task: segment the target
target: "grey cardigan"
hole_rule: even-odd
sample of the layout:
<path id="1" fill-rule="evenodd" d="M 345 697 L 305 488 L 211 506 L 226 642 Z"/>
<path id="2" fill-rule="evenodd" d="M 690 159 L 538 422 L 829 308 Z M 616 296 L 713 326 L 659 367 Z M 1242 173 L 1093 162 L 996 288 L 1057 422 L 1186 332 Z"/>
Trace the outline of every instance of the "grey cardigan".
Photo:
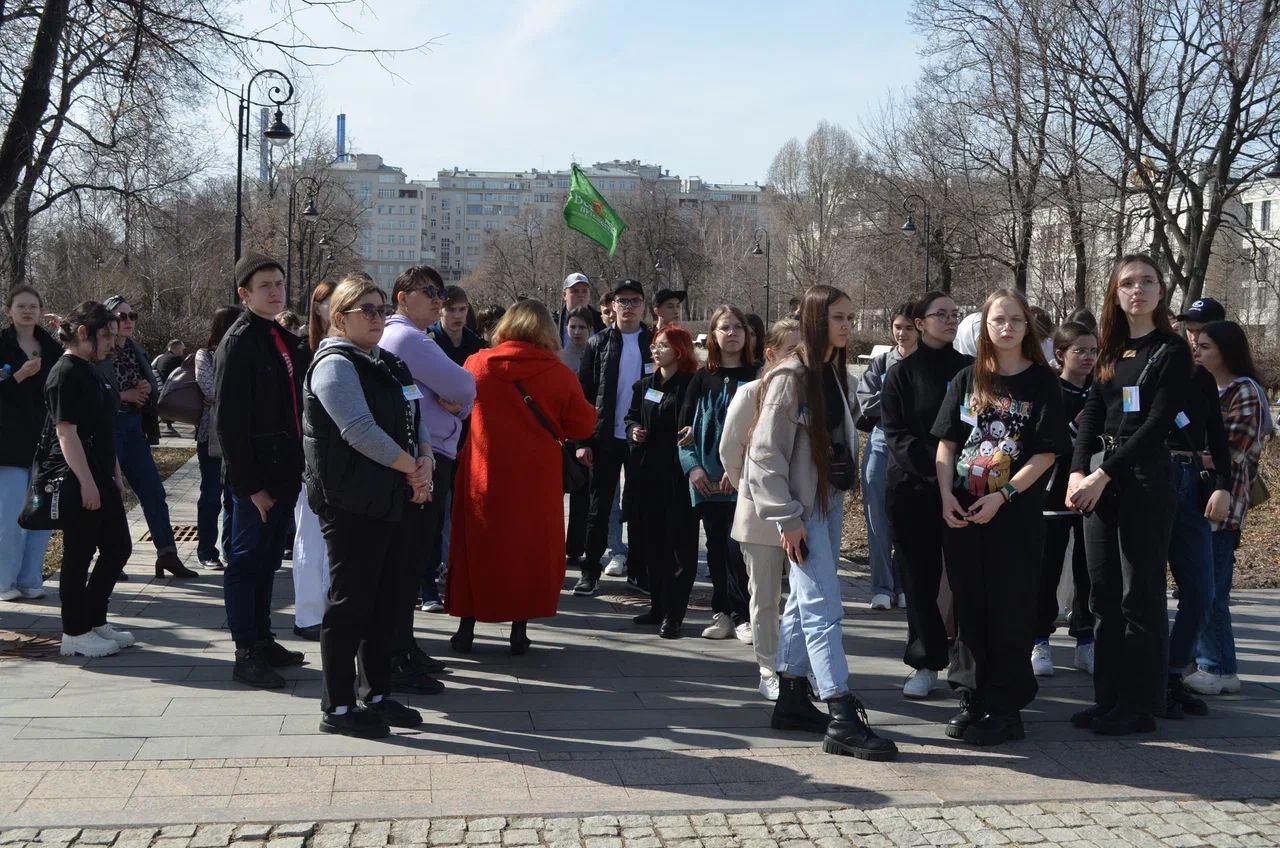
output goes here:
<path id="1" fill-rule="evenodd" d="M 798 529 L 812 516 L 817 495 L 817 473 L 802 409 L 804 366 L 797 357 L 791 357 L 776 366 L 769 374 L 769 383 L 746 456 L 740 495 L 753 503 L 759 519 L 775 526 L 778 532 Z M 853 422 L 857 412 L 857 401 L 845 395 L 843 437 L 856 468 L 857 438 Z"/>

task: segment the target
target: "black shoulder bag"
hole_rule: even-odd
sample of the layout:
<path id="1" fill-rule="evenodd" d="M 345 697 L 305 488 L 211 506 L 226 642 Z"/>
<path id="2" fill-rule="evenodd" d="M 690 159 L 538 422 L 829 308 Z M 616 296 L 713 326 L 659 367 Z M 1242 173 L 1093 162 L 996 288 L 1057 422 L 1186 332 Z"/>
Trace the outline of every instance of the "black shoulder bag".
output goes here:
<path id="1" fill-rule="evenodd" d="M 542 427 L 547 431 L 560 447 L 562 458 L 563 492 L 574 493 L 582 490 L 588 485 L 589 470 L 577 460 L 575 446 L 564 439 L 518 380 L 513 384 Z"/>
<path id="2" fill-rule="evenodd" d="M 28 530 L 52 530 L 63 529 L 69 505 L 74 508 L 79 506 L 80 491 L 77 478 L 61 455 L 53 456 L 51 439 L 56 438 L 52 421 L 47 417 L 31 470 L 31 478 L 18 521 L 18 525 Z"/>

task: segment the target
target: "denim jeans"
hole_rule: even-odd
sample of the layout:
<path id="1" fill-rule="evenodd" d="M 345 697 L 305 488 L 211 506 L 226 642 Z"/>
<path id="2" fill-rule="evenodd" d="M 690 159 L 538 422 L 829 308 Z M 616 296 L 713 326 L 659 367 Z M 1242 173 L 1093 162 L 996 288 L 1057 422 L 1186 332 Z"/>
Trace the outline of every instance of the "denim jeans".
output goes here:
<path id="1" fill-rule="evenodd" d="M 1171 467 L 1175 490 L 1174 512 L 1168 559 L 1173 577 L 1178 589 L 1178 606 L 1169 637 L 1169 673 L 1181 674 L 1192 660 L 1193 649 L 1208 616 L 1214 597 L 1214 557 L 1211 528 L 1199 503 L 1199 462 L 1186 462 L 1189 457 L 1174 456 Z"/>
<path id="2" fill-rule="evenodd" d="M 883 430 L 877 425 L 868 436 L 861 472 L 864 502 L 864 515 L 867 528 L 870 553 L 872 595 L 884 594 L 896 598 L 903 590 L 892 548 L 892 535 L 886 503 L 889 455 Z"/>
<path id="3" fill-rule="evenodd" d="M 1235 561 L 1235 552 L 1239 544 L 1241 531 L 1225 529 L 1212 533 L 1214 568 L 1214 594 L 1209 614 L 1196 647 L 1196 659 L 1199 669 L 1218 675 L 1234 675 L 1238 671 L 1230 608 L 1230 592 Z"/>
<path id="4" fill-rule="evenodd" d="M 621 555 L 625 558 L 629 553 L 629 548 L 623 537 L 623 526 L 621 502 L 624 482 L 621 476 L 614 495 L 611 510 L 607 537 L 608 553 L 610 557 Z"/>
<path id="5" fill-rule="evenodd" d="M 271 636 L 270 619 L 275 572 L 280 569 L 288 531 L 297 496 L 277 500 L 264 521 L 250 498 L 233 495 L 232 534 L 224 577 L 224 598 L 228 626 L 238 649 L 250 648 L 258 641 Z"/>
<path id="6" fill-rule="evenodd" d="M 197 442 L 197 455 L 200 473 L 200 483 L 197 507 L 197 557 L 203 563 L 219 558 L 219 517 L 222 512 L 223 488 L 221 477 L 222 460 L 218 457 L 209 456 L 208 441 Z"/>
<path id="7" fill-rule="evenodd" d="M 0 466 L 0 591 L 17 589 L 35 589 L 43 584 L 42 568 L 45 552 L 53 531 L 28 531 L 18 526 L 17 521 L 24 504 L 30 476 L 29 468 Z"/>
<path id="8" fill-rule="evenodd" d="M 797 677 L 807 677 L 811 672 L 816 682 L 819 697 L 826 700 L 848 694 L 848 665 L 844 650 L 842 630 L 843 607 L 841 589 L 837 574 L 843 512 L 843 493 L 833 492 L 826 515 L 814 514 L 804 522 L 809 553 L 804 565 L 789 564 L 790 593 L 782 615 L 778 649 L 777 673 Z"/>
<path id="9" fill-rule="evenodd" d="M 176 546 L 171 525 L 165 490 L 142 427 L 142 413 L 132 409 L 122 409 L 117 412 L 115 426 L 115 443 L 116 453 L 124 477 L 138 498 L 158 554 L 176 552 Z"/>

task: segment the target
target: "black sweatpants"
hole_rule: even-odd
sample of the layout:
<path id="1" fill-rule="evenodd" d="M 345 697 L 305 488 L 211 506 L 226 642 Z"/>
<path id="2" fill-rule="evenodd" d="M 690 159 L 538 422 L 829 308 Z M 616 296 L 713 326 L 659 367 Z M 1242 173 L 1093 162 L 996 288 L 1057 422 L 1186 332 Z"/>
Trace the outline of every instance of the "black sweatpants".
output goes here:
<path id="1" fill-rule="evenodd" d="M 1109 504 L 1085 519 L 1085 536 L 1091 588 L 1091 604 L 1095 619 L 1095 697 L 1097 705 L 1153 714 L 1164 712 L 1167 681 L 1168 651 L 1168 627 L 1166 589 L 1166 565 L 1174 509 L 1174 491 L 1168 455 L 1154 455 L 1137 465 L 1120 470 L 1109 485 L 1118 487 Z"/>
<path id="2" fill-rule="evenodd" d="M 446 518 L 445 509 L 451 506 L 450 494 L 456 471 L 456 460 L 435 452 L 433 457 L 434 463 L 432 500 L 423 507 L 424 511 L 430 513 L 428 519 L 432 524 L 433 529 L 423 568 L 419 598 L 434 597 L 438 591 L 437 583 L 443 554 L 443 536 Z M 412 609 L 409 620 L 412 621 Z"/>
<path id="3" fill-rule="evenodd" d="M 676 466 L 673 471 L 674 479 L 660 480 L 628 479 L 628 496 L 632 511 L 629 520 L 629 565 L 647 575 L 652 612 L 677 623 L 684 620 L 697 569 L 698 520 L 691 504 L 687 484 Z"/>
<path id="4" fill-rule="evenodd" d="M 694 508 L 705 529 L 708 567 L 713 586 L 712 612 L 717 613 L 726 613 L 730 615 L 735 626 L 750 622 L 748 577 L 745 563 L 739 543 L 730 537 L 737 502 L 704 502 Z"/>
<path id="5" fill-rule="evenodd" d="M 943 523 L 941 515 L 941 500 L 935 484 L 901 484 L 889 489 L 886 499 L 902 583 L 907 599 L 908 638 L 902 661 L 913 668 L 940 671 L 948 667 L 949 659 L 946 628 L 938 606 L 938 599 L 943 573 Z M 961 616 L 957 605 L 957 620 Z"/>
<path id="6" fill-rule="evenodd" d="M 1037 571 L 1027 565 L 1040 559 L 1044 530 L 1039 497 L 1028 494 L 1003 506 L 988 524 L 944 529 L 944 544 L 948 574 L 959 624 L 947 679 L 953 689 L 972 692 L 984 708 L 991 713 L 1007 713 L 1023 709 L 1034 697 L 1039 688 L 1028 658 L 1032 630 Z M 1025 504 L 1017 502 L 1027 496 Z"/>
<path id="7" fill-rule="evenodd" d="M 621 439 L 595 439 L 592 445 L 593 460 L 589 486 L 589 505 L 586 523 L 586 538 L 584 556 L 583 573 L 599 577 L 602 569 L 601 561 L 607 546 L 609 522 L 614 498 L 628 453 L 627 441 Z"/>
<path id="8" fill-rule="evenodd" d="M 408 552 L 401 562 L 393 611 L 390 613 L 391 631 L 389 646 L 391 654 L 402 654 L 414 646 L 414 617 L 418 607 L 419 594 L 429 565 L 433 542 L 443 519 L 442 505 L 445 499 L 441 493 L 439 504 L 432 502 L 422 505 L 406 504 L 400 524 L 405 525 L 400 529 L 408 538 Z M 435 491 L 445 492 L 440 483 L 441 468 L 437 464 L 433 478 Z"/>
<path id="9" fill-rule="evenodd" d="M 63 553 L 59 584 L 63 633 L 72 636 L 83 635 L 95 627 L 105 624 L 109 599 L 115 584 L 133 550 L 121 493 L 113 481 L 97 482 L 102 504 L 98 510 L 85 510 L 78 501 L 81 496 L 79 486 L 73 482 L 64 488 L 63 495 L 76 498 L 75 505 L 66 511 L 63 533 Z M 95 553 L 98 561 L 93 564 Z"/>
<path id="10" fill-rule="evenodd" d="M 416 563 L 420 562 L 423 520 L 417 508 L 406 505 L 405 519 L 397 522 L 379 521 L 368 516 L 328 507 L 318 514 L 329 557 L 330 581 L 328 605 L 322 622 L 320 644 L 323 677 L 322 708 L 327 712 L 338 706 L 354 706 L 358 672 L 361 699 L 390 694 L 391 639 L 400 608 L 407 603 L 404 592 L 417 586 L 404 575 L 417 575 Z"/>
<path id="11" fill-rule="evenodd" d="M 1061 575 L 1069 539 L 1074 534 L 1071 567 L 1074 590 L 1068 633 L 1072 638 L 1089 640 L 1093 639 L 1094 617 L 1089 607 L 1090 584 L 1082 515 L 1072 516 L 1056 516 L 1045 519 L 1044 554 L 1036 592 L 1036 615 L 1033 633 L 1033 639 L 1048 639 L 1054 628 L 1058 613 L 1057 589 Z"/>
<path id="12" fill-rule="evenodd" d="M 566 556 L 570 559 L 579 559 L 584 556 L 586 545 L 586 535 L 587 521 L 590 504 L 590 489 L 589 485 L 569 494 L 569 513 L 566 534 Z"/>

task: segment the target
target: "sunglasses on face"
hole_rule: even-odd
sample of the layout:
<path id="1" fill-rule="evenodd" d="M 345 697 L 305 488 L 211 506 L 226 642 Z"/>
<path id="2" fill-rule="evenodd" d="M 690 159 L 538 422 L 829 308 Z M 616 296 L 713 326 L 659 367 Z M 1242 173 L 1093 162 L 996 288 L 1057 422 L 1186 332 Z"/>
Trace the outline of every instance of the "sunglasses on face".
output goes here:
<path id="1" fill-rule="evenodd" d="M 373 320 L 377 318 L 385 318 L 389 317 L 395 313 L 395 308 L 389 304 L 373 304 L 365 303 L 356 308 L 344 311 L 343 314 L 359 313 L 368 320 Z"/>
<path id="2" fill-rule="evenodd" d="M 444 290 L 433 285 L 428 285 L 412 290 L 422 293 L 430 299 L 443 299 L 445 294 Z"/>
<path id="3" fill-rule="evenodd" d="M 118 320 L 136 322 L 140 315 L 136 312 L 122 312 L 124 311 L 115 313 Z"/>

